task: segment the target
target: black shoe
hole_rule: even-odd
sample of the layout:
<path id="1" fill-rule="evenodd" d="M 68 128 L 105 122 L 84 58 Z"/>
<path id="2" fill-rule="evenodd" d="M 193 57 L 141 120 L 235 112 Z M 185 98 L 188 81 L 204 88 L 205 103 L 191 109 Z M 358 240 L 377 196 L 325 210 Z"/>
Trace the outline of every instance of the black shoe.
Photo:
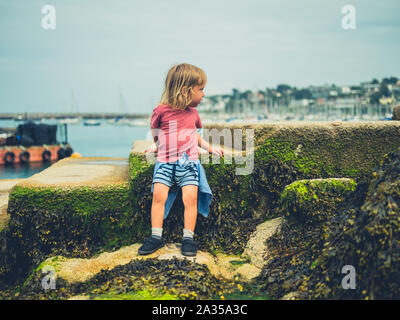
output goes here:
<path id="1" fill-rule="evenodd" d="M 182 255 L 187 256 L 196 256 L 197 252 L 197 244 L 193 239 L 189 238 L 184 238 L 182 241 L 181 251 Z"/>
<path id="2" fill-rule="evenodd" d="M 145 239 L 143 245 L 139 248 L 138 253 L 140 255 L 146 255 L 150 254 L 163 247 L 164 245 L 164 243 L 162 239 L 158 239 L 153 237 L 150 237 Z"/>

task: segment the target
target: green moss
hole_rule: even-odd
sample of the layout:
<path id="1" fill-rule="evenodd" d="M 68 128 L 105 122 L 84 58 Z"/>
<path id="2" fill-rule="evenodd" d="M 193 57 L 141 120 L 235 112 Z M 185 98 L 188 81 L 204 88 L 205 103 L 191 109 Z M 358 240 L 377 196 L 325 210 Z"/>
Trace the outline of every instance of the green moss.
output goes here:
<path id="1" fill-rule="evenodd" d="M 130 201 L 129 194 L 130 190 L 128 182 L 126 184 L 118 185 L 110 185 L 95 187 L 81 187 L 66 189 L 47 187 L 39 187 L 35 188 L 15 186 L 10 195 L 10 206 L 15 205 L 15 202 L 22 201 L 27 208 L 44 208 L 48 210 L 55 210 L 59 211 L 68 210 L 75 215 L 87 215 L 96 214 L 100 208 L 114 210 L 126 210 L 130 205 Z"/>
<path id="2" fill-rule="evenodd" d="M 309 223 L 326 220 L 328 216 L 332 215 L 343 200 L 344 200 L 345 196 L 355 189 L 356 185 L 355 181 L 351 179 L 340 179 L 331 178 L 327 179 L 320 179 L 302 180 L 296 181 L 285 187 L 281 195 L 280 200 L 282 207 L 286 210 L 289 217 L 295 217 L 301 221 Z"/>
<path id="3" fill-rule="evenodd" d="M 270 137 L 266 139 L 265 143 L 258 147 L 255 154 L 255 157 L 259 163 L 267 163 L 272 160 L 277 160 L 283 163 L 286 163 L 292 166 L 305 177 L 311 178 L 314 177 L 327 177 L 336 174 L 335 164 L 316 152 L 312 147 L 299 143 L 277 139 L 273 137 Z"/>
<path id="4" fill-rule="evenodd" d="M 321 194 L 329 191 L 333 191 L 341 194 L 345 194 L 349 192 L 354 190 L 356 186 L 356 182 L 351 179 L 337 179 L 331 178 L 329 179 L 301 180 L 296 181 L 285 187 L 281 195 L 281 201 L 284 202 L 291 201 L 295 199 L 301 204 L 311 201 L 320 199 L 317 193 Z"/>
<path id="5" fill-rule="evenodd" d="M 249 263 L 249 260 L 232 260 L 229 262 L 233 265 L 231 266 L 238 267 L 239 267 L 245 264 Z"/>
<path id="6" fill-rule="evenodd" d="M 28 277 L 23 284 L 22 287 L 23 288 L 39 273 L 41 273 L 42 269 L 46 267 L 50 267 L 53 268 L 55 273 L 58 273 L 60 270 L 61 263 L 67 260 L 67 258 L 60 256 L 56 256 L 48 259 L 39 264 L 36 268 L 34 268 Z"/>
<path id="7" fill-rule="evenodd" d="M 68 259 L 62 256 L 54 256 L 56 257 L 52 257 L 42 262 L 35 270 L 35 272 L 40 272 L 44 267 L 48 266 L 54 268 L 55 273 L 60 271 L 60 266 L 61 266 L 63 262 L 67 261 Z"/>

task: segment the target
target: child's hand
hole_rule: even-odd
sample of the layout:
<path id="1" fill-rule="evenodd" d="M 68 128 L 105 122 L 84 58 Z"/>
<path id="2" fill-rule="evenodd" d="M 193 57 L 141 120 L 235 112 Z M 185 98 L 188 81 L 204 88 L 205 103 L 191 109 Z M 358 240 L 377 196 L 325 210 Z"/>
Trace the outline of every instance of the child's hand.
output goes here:
<path id="1" fill-rule="evenodd" d="M 214 147 L 210 147 L 209 153 L 210 151 L 210 153 L 218 155 L 222 157 L 224 156 L 224 149 L 219 147 L 218 148 Z"/>
<path id="2" fill-rule="evenodd" d="M 143 152 L 148 153 L 157 153 L 157 149 L 158 150 L 156 146 L 151 146 L 149 147 Z"/>

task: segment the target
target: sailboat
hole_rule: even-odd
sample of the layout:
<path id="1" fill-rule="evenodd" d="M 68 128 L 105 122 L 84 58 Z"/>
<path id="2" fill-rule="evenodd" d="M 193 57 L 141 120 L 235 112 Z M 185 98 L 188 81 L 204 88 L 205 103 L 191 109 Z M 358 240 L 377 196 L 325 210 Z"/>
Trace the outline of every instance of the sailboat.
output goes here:
<path id="1" fill-rule="evenodd" d="M 57 121 L 61 124 L 77 124 L 81 122 L 82 118 L 80 117 L 67 117 L 69 118 L 60 119 Z M 71 98 L 70 113 L 72 114 L 77 113 L 78 107 L 77 102 L 72 89 L 71 90 Z"/>
<path id="2" fill-rule="evenodd" d="M 109 119 L 107 122 L 114 125 L 125 125 L 129 124 L 129 119 L 127 119 L 122 116 L 118 116 L 113 119 Z M 119 89 L 119 112 L 123 114 L 124 113 L 126 113 L 127 108 L 126 106 L 125 99 L 121 91 Z"/>
<path id="3" fill-rule="evenodd" d="M 144 119 L 141 118 L 137 119 L 127 119 L 128 122 L 126 123 L 130 126 L 135 127 L 141 126 L 139 127 L 145 127 L 149 125 L 149 119 Z M 154 98 L 150 99 L 153 100 L 153 99 Z M 152 102 L 149 103 L 152 104 Z"/>
<path id="4" fill-rule="evenodd" d="M 101 122 L 96 120 L 86 120 L 84 123 L 85 126 L 100 126 L 101 124 Z"/>

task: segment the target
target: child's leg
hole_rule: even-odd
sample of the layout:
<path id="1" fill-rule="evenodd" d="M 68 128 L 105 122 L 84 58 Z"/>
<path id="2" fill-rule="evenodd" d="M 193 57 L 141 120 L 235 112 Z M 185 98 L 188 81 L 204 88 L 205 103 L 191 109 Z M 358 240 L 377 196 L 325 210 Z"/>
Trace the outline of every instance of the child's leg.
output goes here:
<path id="1" fill-rule="evenodd" d="M 194 233 L 197 217 L 197 204 L 198 190 L 198 186 L 194 185 L 187 185 L 182 187 L 182 198 L 184 205 L 184 226 L 182 244 L 181 251 L 184 256 L 195 256 L 197 253 L 197 245 L 193 239 Z"/>
<path id="2" fill-rule="evenodd" d="M 194 232 L 197 218 L 197 204 L 198 190 L 198 186 L 192 185 L 187 185 L 182 187 L 182 200 L 184 204 L 184 228 Z"/>
<path id="3" fill-rule="evenodd" d="M 161 183 L 154 183 L 153 188 L 153 197 L 151 211 L 151 220 L 152 228 L 162 228 L 164 215 L 165 211 L 165 203 L 168 197 L 169 186 L 168 188 L 168 186 Z"/>
<path id="4" fill-rule="evenodd" d="M 147 238 L 137 252 L 141 255 L 147 255 L 152 253 L 164 246 L 164 242 L 162 240 L 162 230 L 163 220 L 165 208 L 165 203 L 167 199 L 169 187 L 161 183 L 154 183 L 153 188 L 153 198 L 151 212 L 152 233 L 151 237 Z"/>

